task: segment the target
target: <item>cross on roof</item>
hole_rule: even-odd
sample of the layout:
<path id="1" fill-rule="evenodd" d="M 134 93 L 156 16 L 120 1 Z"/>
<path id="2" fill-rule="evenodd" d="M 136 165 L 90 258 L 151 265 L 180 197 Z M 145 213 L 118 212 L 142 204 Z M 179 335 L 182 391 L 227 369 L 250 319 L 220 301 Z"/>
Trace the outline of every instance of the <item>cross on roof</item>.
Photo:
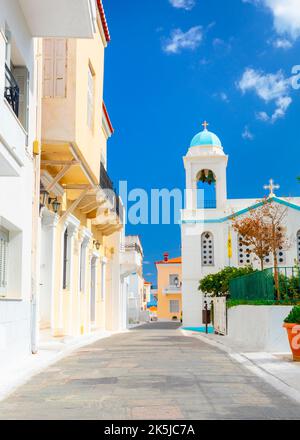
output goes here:
<path id="1" fill-rule="evenodd" d="M 209 125 L 210 124 L 206 121 L 203 121 L 205 122 L 201 125 L 204 127 L 204 130 L 207 130 L 207 128 Z"/>
<path id="2" fill-rule="evenodd" d="M 276 184 L 275 184 L 273 179 L 270 179 L 269 184 L 270 185 L 265 185 L 264 188 L 266 190 L 270 190 L 269 198 L 270 197 L 275 197 L 274 189 L 275 190 L 280 188 L 280 186 Z"/>

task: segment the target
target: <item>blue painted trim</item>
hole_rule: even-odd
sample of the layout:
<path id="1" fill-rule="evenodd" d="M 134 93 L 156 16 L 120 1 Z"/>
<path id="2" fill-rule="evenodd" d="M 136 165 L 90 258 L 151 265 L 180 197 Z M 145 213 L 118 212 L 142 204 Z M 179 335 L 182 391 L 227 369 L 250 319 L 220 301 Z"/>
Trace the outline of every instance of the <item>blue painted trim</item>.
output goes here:
<path id="1" fill-rule="evenodd" d="M 208 224 L 223 223 L 232 219 L 240 216 L 248 212 L 263 206 L 263 202 L 259 202 L 249 207 L 239 211 L 231 215 L 221 218 L 216 219 L 190 220 L 185 220 L 181 221 L 181 224 Z M 275 197 L 272 198 L 268 201 L 273 201 L 282 205 L 289 207 L 298 211 L 300 211 L 300 206 L 284 200 Z"/>

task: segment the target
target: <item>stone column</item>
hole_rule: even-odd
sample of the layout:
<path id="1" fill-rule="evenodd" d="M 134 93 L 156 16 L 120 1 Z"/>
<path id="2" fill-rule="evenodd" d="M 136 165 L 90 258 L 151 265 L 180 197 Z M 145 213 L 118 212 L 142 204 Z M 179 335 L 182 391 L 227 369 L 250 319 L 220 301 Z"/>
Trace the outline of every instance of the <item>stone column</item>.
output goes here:
<path id="1" fill-rule="evenodd" d="M 40 292 L 39 296 L 40 300 L 39 302 L 40 306 L 39 308 L 40 314 L 40 324 L 41 328 L 54 328 L 54 303 L 55 281 L 55 277 L 56 251 L 55 246 L 56 230 L 59 219 L 59 216 L 45 208 L 42 210 L 41 229 L 41 244 L 40 265 L 41 263 L 40 272 Z"/>

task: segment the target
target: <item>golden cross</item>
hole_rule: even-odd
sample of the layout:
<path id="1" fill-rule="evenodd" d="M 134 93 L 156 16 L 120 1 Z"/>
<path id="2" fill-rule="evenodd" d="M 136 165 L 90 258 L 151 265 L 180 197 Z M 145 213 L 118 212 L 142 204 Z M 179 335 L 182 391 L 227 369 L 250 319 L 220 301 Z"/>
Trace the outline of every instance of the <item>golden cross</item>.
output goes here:
<path id="1" fill-rule="evenodd" d="M 210 124 L 206 121 L 203 121 L 205 122 L 201 125 L 204 127 L 204 130 L 207 130 L 207 128 L 209 125 Z"/>
<path id="2" fill-rule="evenodd" d="M 275 184 L 273 179 L 270 179 L 269 184 L 270 185 L 265 185 L 264 188 L 266 190 L 270 190 L 270 194 L 269 197 L 275 197 L 274 189 L 275 190 L 280 188 L 280 186 Z"/>

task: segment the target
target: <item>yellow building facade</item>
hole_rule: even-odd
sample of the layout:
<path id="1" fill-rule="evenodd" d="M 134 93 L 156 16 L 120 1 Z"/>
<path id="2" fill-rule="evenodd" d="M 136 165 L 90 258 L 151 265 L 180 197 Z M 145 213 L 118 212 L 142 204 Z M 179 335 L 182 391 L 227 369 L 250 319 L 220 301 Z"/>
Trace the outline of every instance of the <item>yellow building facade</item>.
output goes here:
<path id="1" fill-rule="evenodd" d="M 42 142 L 40 176 L 41 181 L 40 270 L 40 285 L 39 306 L 40 328 L 50 330 L 53 336 L 76 336 L 88 333 L 97 328 L 116 331 L 126 327 L 126 300 L 123 296 L 120 269 L 120 250 L 123 237 L 123 206 L 107 173 L 107 141 L 114 131 L 103 99 L 104 53 L 110 38 L 102 2 L 97 0 L 97 16 L 93 39 L 44 38 L 43 43 Z"/>
<path id="2" fill-rule="evenodd" d="M 157 311 L 157 315 L 158 319 L 164 320 L 181 319 L 182 305 L 181 284 L 182 276 L 181 257 L 170 259 L 168 254 L 166 253 L 163 260 L 156 262 L 157 274 L 157 296 L 158 300 Z"/>

